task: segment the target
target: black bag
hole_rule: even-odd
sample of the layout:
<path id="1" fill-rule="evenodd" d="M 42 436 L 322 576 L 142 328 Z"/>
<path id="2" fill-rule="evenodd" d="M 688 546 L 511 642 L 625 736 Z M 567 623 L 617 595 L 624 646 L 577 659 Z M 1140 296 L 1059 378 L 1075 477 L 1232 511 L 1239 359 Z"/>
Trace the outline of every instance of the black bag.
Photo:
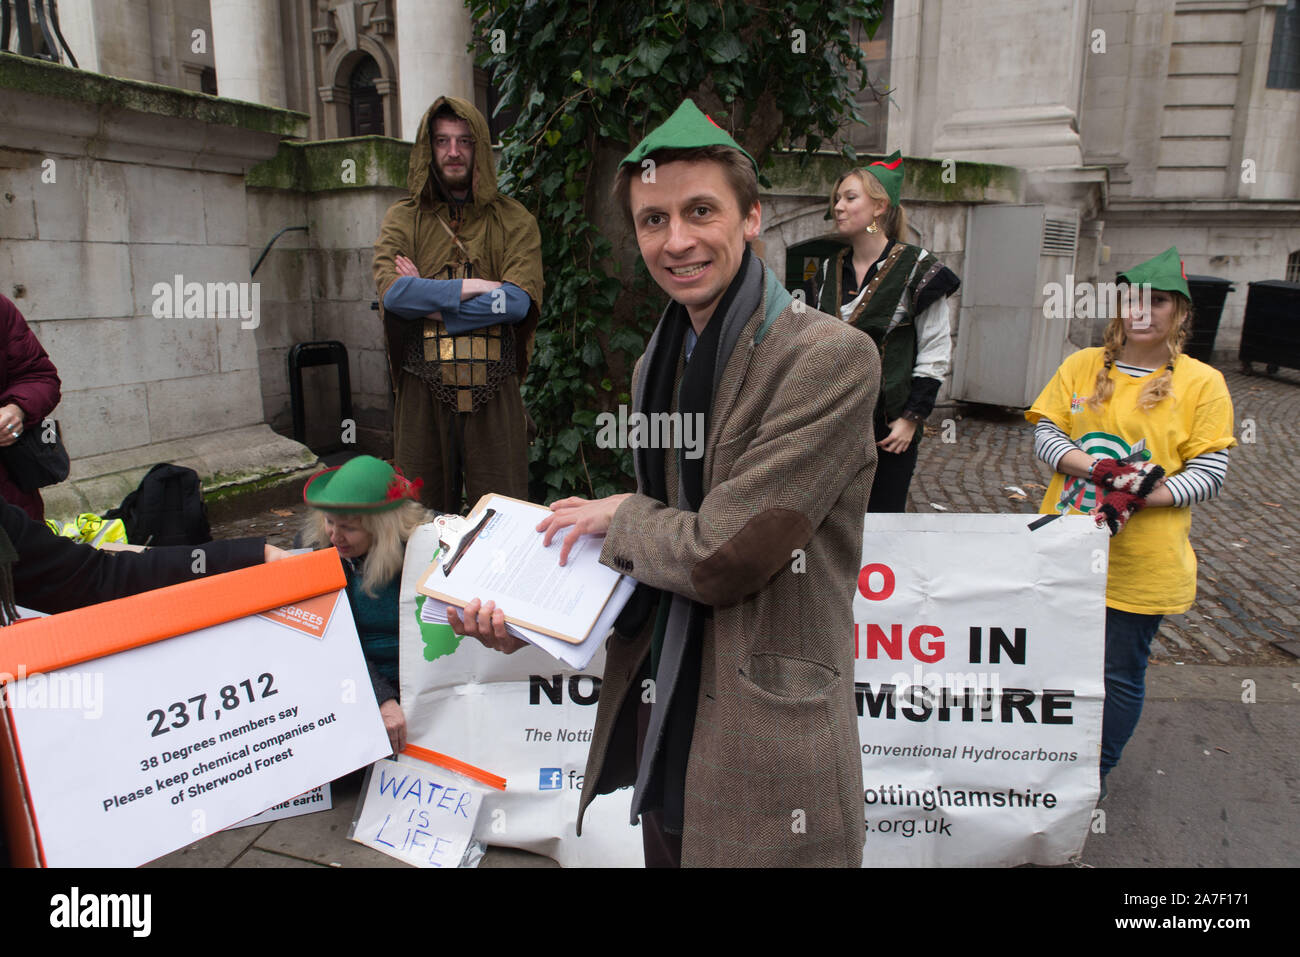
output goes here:
<path id="1" fill-rule="evenodd" d="M 211 533 L 198 475 L 192 468 L 162 463 L 154 466 L 144 477 L 137 488 L 124 499 L 120 507 L 104 514 L 105 519 L 119 518 L 123 520 L 128 540 L 133 544 L 157 546 L 174 545 L 197 545 L 211 541 Z"/>
<path id="2" fill-rule="evenodd" d="M 41 488 L 62 482 L 68 477 L 70 466 L 69 456 L 63 444 L 61 433 L 57 422 L 53 422 L 53 441 L 44 441 L 47 430 L 43 424 L 37 428 L 25 429 L 14 443 L 0 449 L 6 471 L 16 486 L 24 492 L 31 493 Z"/>

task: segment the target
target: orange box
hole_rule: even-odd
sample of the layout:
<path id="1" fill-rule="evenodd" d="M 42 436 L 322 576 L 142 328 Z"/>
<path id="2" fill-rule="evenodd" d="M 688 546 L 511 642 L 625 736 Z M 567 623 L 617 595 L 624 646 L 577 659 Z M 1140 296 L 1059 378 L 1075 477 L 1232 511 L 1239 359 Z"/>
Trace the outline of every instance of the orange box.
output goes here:
<path id="1" fill-rule="evenodd" d="M 14 864 L 29 866 L 137 866 L 387 755 L 390 750 L 345 593 L 345 576 L 333 549 L 192 581 L 45 618 L 23 621 L 0 631 L 0 679 L 5 707 L 0 712 L 0 786 L 6 831 Z"/>

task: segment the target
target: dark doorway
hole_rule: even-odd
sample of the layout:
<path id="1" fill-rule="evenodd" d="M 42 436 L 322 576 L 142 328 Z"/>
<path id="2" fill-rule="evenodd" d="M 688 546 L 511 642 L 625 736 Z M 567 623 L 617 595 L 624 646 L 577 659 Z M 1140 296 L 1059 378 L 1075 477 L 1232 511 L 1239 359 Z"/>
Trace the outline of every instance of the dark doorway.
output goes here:
<path id="1" fill-rule="evenodd" d="M 354 68 L 349 80 L 351 136 L 372 135 L 384 135 L 385 131 L 384 126 L 382 98 L 374 83 L 380 76 L 380 70 L 375 60 L 368 55 L 364 55 Z"/>

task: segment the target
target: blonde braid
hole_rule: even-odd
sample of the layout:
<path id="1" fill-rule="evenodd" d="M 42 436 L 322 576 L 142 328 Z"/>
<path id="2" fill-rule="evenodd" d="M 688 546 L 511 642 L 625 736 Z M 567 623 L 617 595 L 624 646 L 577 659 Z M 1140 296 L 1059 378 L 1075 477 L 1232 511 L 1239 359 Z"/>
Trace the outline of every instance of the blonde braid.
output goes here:
<path id="1" fill-rule="evenodd" d="M 1087 400 L 1088 406 L 1095 410 L 1110 399 L 1115 385 L 1110 377 L 1110 371 L 1120 352 L 1124 343 L 1123 322 L 1117 315 L 1111 319 L 1105 331 L 1103 359 L 1103 365 L 1099 370 L 1094 385 L 1094 393 Z"/>
<path id="2" fill-rule="evenodd" d="M 1166 341 L 1170 354 L 1164 372 L 1145 386 L 1138 400 L 1138 407 L 1144 411 L 1149 410 L 1165 398 L 1173 396 L 1172 378 L 1175 361 L 1181 354 L 1186 338 L 1191 315 L 1190 302 L 1179 293 L 1171 292 L 1175 305 L 1175 319 Z"/>

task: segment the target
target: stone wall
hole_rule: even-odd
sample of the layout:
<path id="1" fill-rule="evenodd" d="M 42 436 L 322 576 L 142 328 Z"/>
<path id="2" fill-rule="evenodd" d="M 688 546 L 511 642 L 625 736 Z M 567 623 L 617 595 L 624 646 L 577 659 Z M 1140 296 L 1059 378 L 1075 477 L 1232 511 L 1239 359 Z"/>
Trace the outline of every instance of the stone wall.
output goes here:
<path id="1" fill-rule="evenodd" d="M 371 269 L 374 242 L 388 206 L 404 196 L 410 144 L 384 137 L 362 137 L 309 143 L 283 143 L 277 156 L 249 172 L 247 205 L 250 228 L 249 256 L 254 261 L 270 238 L 283 227 L 307 225 L 308 231 L 284 233 L 258 270 L 268 317 L 256 335 L 264 419 L 282 435 L 292 433 L 287 356 L 294 343 L 318 340 L 340 340 L 348 350 L 357 450 L 382 456 L 391 454 L 391 393 L 379 315 L 370 308 L 376 296 Z M 307 441 L 313 447 L 339 446 L 345 426 L 338 411 L 336 369 L 326 366 L 304 370 Z"/>
<path id="2" fill-rule="evenodd" d="M 182 296 L 174 317 L 160 316 L 162 298 L 176 283 L 241 283 L 252 306 L 244 173 L 275 152 L 282 137 L 301 134 L 303 116 L 146 83 L 122 80 L 0 53 L 0 287 L 17 304 L 56 365 L 62 380 L 62 402 L 56 411 L 74 467 L 72 479 L 89 478 L 87 467 L 130 472 L 140 463 L 185 455 L 175 443 L 214 433 L 262 427 L 256 320 L 209 307 L 206 293 L 187 317 Z M 104 487 L 112 504 L 134 484 L 129 474 Z M 238 455 L 226 471 L 239 472 Z"/>

